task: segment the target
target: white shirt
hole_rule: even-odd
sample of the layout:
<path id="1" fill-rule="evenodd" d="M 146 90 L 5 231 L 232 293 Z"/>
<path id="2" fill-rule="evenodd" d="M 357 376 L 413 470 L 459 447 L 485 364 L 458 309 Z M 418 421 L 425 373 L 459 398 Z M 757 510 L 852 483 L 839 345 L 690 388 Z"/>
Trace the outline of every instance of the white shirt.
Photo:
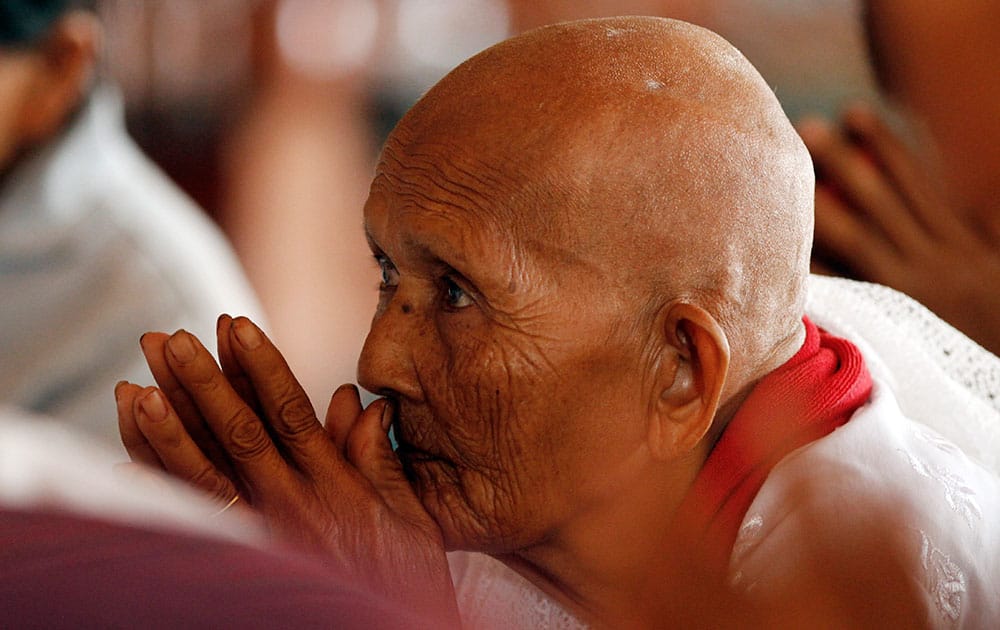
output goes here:
<path id="1" fill-rule="evenodd" d="M 6 180 L 0 200 L 0 402 L 63 419 L 111 444 L 124 456 L 118 435 L 112 387 L 121 378 L 152 385 L 137 340 L 144 331 L 188 329 L 213 348 L 216 318 L 222 312 L 259 318 L 262 312 L 232 250 L 219 229 L 148 160 L 126 134 L 119 96 L 108 87 L 99 87 L 67 131 L 15 169 Z"/>

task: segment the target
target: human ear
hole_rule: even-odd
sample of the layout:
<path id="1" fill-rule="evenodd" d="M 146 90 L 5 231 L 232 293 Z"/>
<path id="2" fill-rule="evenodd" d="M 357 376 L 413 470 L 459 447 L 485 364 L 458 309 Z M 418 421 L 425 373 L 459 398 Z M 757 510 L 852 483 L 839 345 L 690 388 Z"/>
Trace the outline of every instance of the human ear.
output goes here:
<path id="1" fill-rule="evenodd" d="M 58 20 L 37 50 L 39 63 L 30 92 L 22 105 L 19 121 L 21 136 L 24 143 L 40 142 L 55 134 L 81 100 L 95 65 L 100 36 L 100 28 L 95 15 L 85 11 L 70 11 Z"/>
<path id="2" fill-rule="evenodd" d="M 700 307 L 684 302 L 668 304 L 661 325 L 663 353 L 656 376 L 657 396 L 650 415 L 649 440 L 651 451 L 656 458 L 665 460 L 681 456 L 693 450 L 711 428 L 718 410 L 729 367 L 730 351 L 726 335 L 719 323 L 706 311 Z"/>

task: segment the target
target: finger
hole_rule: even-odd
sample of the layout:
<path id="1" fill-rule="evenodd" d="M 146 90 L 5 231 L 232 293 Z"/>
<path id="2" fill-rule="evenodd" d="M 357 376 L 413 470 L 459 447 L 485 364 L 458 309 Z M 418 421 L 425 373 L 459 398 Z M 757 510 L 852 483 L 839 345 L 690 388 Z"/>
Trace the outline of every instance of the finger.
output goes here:
<path id="1" fill-rule="evenodd" d="M 386 398 L 372 403 L 364 410 L 351 430 L 347 445 L 348 461 L 371 483 L 382 498 L 394 511 L 414 522 L 423 522 L 430 518 L 405 475 L 401 462 L 392 449 L 388 436 L 388 431 L 394 417 L 394 405 Z"/>
<path id="2" fill-rule="evenodd" d="M 139 393 L 134 402 L 136 422 L 143 435 L 156 452 L 165 469 L 172 475 L 197 487 L 221 501 L 227 501 L 237 495 L 237 489 L 230 479 L 223 475 L 201 451 L 188 434 L 183 424 L 169 404 L 163 393 L 155 387 L 147 387 Z"/>
<path id="3" fill-rule="evenodd" d="M 122 381 L 116 385 L 114 390 L 116 401 L 119 431 L 123 445 L 131 461 L 142 465 L 160 469 L 164 468 L 155 450 L 148 442 L 136 423 L 134 412 L 134 403 L 137 396 L 143 389 L 137 385 Z"/>
<path id="4" fill-rule="evenodd" d="M 230 335 L 233 318 L 227 314 L 223 314 L 218 318 L 216 331 L 218 355 L 221 368 L 234 389 L 253 411 L 261 416 L 261 406 L 248 375 L 244 371 L 233 354 Z"/>
<path id="5" fill-rule="evenodd" d="M 873 226 L 887 236 L 891 244 L 901 251 L 909 251 L 916 248 L 925 240 L 922 229 L 905 205 L 905 201 L 893 187 L 891 182 L 874 161 L 858 146 L 848 141 L 841 132 L 825 121 L 818 119 L 806 119 L 799 123 L 798 131 L 810 152 L 817 167 L 832 184 L 841 192 L 852 207 L 861 210 Z"/>
<path id="6" fill-rule="evenodd" d="M 824 185 L 817 185 L 815 203 L 814 248 L 814 258 L 824 261 L 827 266 L 845 270 L 850 277 L 867 280 L 884 261 L 885 256 L 895 255 L 894 248 L 879 239 L 879 234 L 869 229 L 863 219 L 850 209 L 840 197 L 832 193 Z"/>
<path id="7" fill-rule="evenodd" d="M 150 332 L 140 337 L 140 345 L 154 379 L 160 389 L 167 397 L 170 404 L 183 424 L 187 432 L 207 457 L 221 467 L 229 469 L 229 462 L 201 414 L 197 406 L 177 379 L 167 361 L 165 351 L 165 345 L 169 336 L 164 333 Z"/>
<path id="8" fill-rule="evenodd" d="M 237 317 L 232 321 L 231 342 L 234 355 L 248 376 L 259 399 L 264 413 L 282 448 L 293 460 L 300 469 L 314 474 L 328 468 L 331 458 L 335 459 L 336 452 L 328 434 L 317 419 L 310 400 L 292 373 L 281 354 L 259 328 L 245 317 Z"/>
<path id="9" fill-rule="evenodd" d="M 357 387 L 348 383 L 340 386 L 332 395 L 325 419 L 325 429 L 342 455 L 346 457 L 347 439 L 354 424 L 363 409 Z"/>
<path id="10" fill-rule="evenodd" d="M 941 212 L 944 201 L 934 191 L 927 172 L 919 166 L 911 151 L 900 138 L 871 107 L 863 103 L 854 103 L 845 109 L 842 117 L 845 126 L 877 159 L 894 183 L 894 187 L 903 199 L 905 205 L 924 229 L 934 234 L 951 229 L 955 222 L 951 213 Z"/>
<path id="11" fill-rule="evenodd" d="M 165 357 L 173 373 L 199 410 L 206 423 L 254 498 L 259 494 L 278 496 L 285 494 L 295 485 L 294 473 L 280 455 L 262 423 L 230 385 L 211 355 L 195 337 L 183 329 L 175 333 L 167 340 Z"/>

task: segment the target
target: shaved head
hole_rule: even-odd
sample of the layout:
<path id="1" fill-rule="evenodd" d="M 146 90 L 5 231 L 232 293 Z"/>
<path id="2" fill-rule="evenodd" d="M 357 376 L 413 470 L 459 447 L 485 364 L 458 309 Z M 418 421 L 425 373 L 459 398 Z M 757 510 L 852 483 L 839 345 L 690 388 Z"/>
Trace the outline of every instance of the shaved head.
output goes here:
<path id="1" fill-rule="evenodd" d="M 797 332 L 802 314 L 812 229 L 813 178 L 809 156 L 769 87 L 738 50 L 710 31 L 682 22 L 659 18 L 630 17 L 589 20 L 544 27 L 498 44 L 462 64 L 426 94 L 392 134 L 383 159 L 407 163 L 435 144 L 453 165 L 489 181 L 489 198 L 470 199 L 474 211 L 490 214 L 516 234 L 516 243 L 586 262 L 615 283 L 628 284 L 653 309 L 672 299 L 695 300 L 721 322 L 732 345 L 734 370 L 767 371 L 774 365 L 761 365 L 775 346 Z"/>
<path id="2" fill-rule="evenodd" d="M 424 505 L 441 526 L 448 546 L 537 559 L 540 549 L 566 549 L 619 528 L 615 518 L 647 523 L 651 531 L 666 531 L 668 518 L 747 388 L 799 350 L 812 224 L 813 179 L 809 156 L 762 78 L 736 50 L 711 32 L 675 20 L 633 17 L 582 21 L 545 27 L 493 46 L 456 68 L 427 93 L 399 123 L 386 142 L 364 213 L 368 239 L 383 272 L 380 302 L 358 366 L 361 385 L 400 404 L 395 430 L 400 457 Z"/>

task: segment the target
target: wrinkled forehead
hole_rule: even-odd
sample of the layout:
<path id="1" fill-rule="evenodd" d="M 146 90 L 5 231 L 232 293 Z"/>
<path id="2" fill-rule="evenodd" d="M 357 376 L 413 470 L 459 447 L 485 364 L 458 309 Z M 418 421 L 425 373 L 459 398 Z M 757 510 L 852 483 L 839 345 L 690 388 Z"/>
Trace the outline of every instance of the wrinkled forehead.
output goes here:
<path id="1" fill-rule="evenodd" d="M 495 186 L 486 181 L 488 175 L 477 175 L 482 166 L 470 163 L 456 164 L 449 160 L 447 146 L 403 148 L 389 145 L 383 152 L 365 209 L 365 229 L 374 252 L 385 254 L 397 267 L 417 272 L 439 273 L 444 267 L 461 273 L 490 295 L 505 292 L 513 277 L 523 275 L 513 270 L 525 265 L 525 258 L 516 231 L 509 228 L 509 215 L 495 199 Z"/>
<path id="2" fill-rule="evenodd" d="M 512 153 L 501 143 L 489 144 L 452 129 L 429 140 L 413 141 L 405 132 L 392 134 L 383 151 L 365 210 L 366 227 L 378 247 L 394 249 L 386 252 L 398 264 L 406 264 L 395 256 L 419 256 L 420 262 L 443 263 L 468 276 L 484 292 L 501 301 L 527 299 L 577 277 L 578 282 L 598 280 L 607 274 L 603 262 L 580 246 L 585 241 L 570 209 L 579 202 L 579 192 L 554 168 L 527 158 L 524 151 Z"/>
<path id="3" fill-rule="evenodd" d="M 561 173 L 550 140 L 534 142 L 524 132 L 508 122 L 501 133 L 489 125 L 466 120 L 415 132 L 405 122 L 391 134 L 382 152 L 371 189 L 372 199 L 383 205 L 388 219 L 411 230 L 420 230 L 422 225 L 448 226 L 470 247 L 479 246 L 481 241 L 492 241 L 510 248 L 537 249 L 538 244 L 556 238 L 565 238 L 563 213 L 580 195 Z"/>

